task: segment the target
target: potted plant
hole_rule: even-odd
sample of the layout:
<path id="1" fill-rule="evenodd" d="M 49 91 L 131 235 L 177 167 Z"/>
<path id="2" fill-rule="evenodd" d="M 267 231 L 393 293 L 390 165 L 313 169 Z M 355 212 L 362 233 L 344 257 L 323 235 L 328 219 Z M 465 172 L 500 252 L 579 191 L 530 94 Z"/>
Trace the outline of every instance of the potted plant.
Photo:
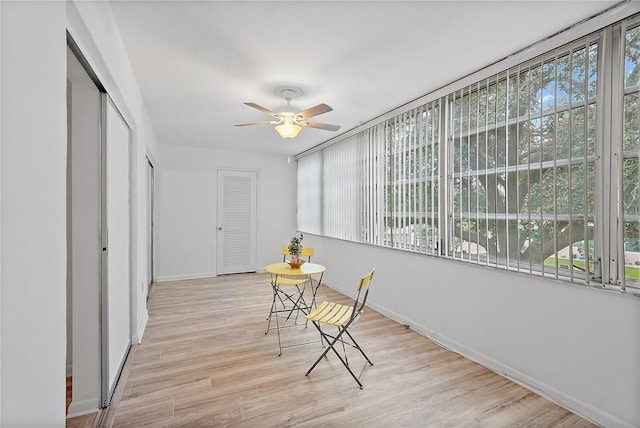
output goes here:
<path id="1" fill-rule="evenodd" d="M 297 268 L 301 266 L 305 262 L 302 256 L 302 246 L 301 242 L 303 239 L 303 235 L 301 234 L 298 236 L 293 236 L 290 240 L 288 247 L 289 256 L 289 263 L 291 267 Z"/>

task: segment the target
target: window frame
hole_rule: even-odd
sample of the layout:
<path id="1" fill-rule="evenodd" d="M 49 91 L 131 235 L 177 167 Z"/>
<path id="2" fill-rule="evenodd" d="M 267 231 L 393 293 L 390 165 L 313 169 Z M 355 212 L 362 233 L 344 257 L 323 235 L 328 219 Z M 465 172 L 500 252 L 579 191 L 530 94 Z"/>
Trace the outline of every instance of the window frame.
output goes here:
<path id="1" fill-rule="evenodd" d="M 430 255 L 524 272 L 616 291 L 628 291 L 640 295 L 640 283 L 627 280 L 625 273 L 624 211 L 622 166 L 625 158 L 637 158 L 636 153 L 623 152 L 624 70 L 620 58 L 624 58 L 625 29 L 640 23 L 640 5 L 625 4 L 533 46 L 404 106 L 296 156 L 296 160 L 333 144 L 353 139 L 365 141 L 358 160 L 362 172 L 361 195 L 358 203 L 362 203 L 363 214 L 358 236 L 340 238 Z M 571 130 L 567 145 L 567 157 L 559 160 L 555 141 L 553 159 L 549 161 L 540 160 L 540 168 L 568 168 L 567 174 L 571 177 L 573 167 L 582 163 L 585 180 L 588 165 L 594 165 L 595 173 L 593 214 L 585 191 L 583 213 L 574 213 L 572 203 L 568 203 L 568 214 L 557 212 L 557 194 L 554 188 L 554 213 L 539 212 L 540 220 L 548 218 L 554 221 L 582 217 L 586 233 L 587 222 L 596 220 L 593 241 L 593 271 L 583 275 L 576 274 L 572 268 L 567 272 L 560 270 L 557 260 L 549 273 L 542 262 L 540 272 L 531 265 L 522 267 L 518 258 L 514 264 L 507 251 L 506 263 L 481 262 L 480 257 L 456 257 L 453 246 L 454 210 L 453 180 L 462 176 L 462 168 L 456 169 L 451 141 L 454 127 L 452 107 L 456 94 L 465 91 L 470 95 L 472 86 L 489 88 L 494 83 L 498 94 L 502 80 L 508 93 L 513 76 L 520 78 L 521 70 L 539 62 L 541 68 L 550 57 L 557 60 L 581 45 L 586 48 L 586 58 L 595 40 L 598 46 L 595 134 L 595 152 L 576 159 L 572 155 Z M 389 147 L 383 148 L 380 134 L 386 135 L 386 144 L 394 140 L 387 135 L 395 127 L 402 127 L 407 117 L 435 105 L 439 106 L 438 140 L 431 143 L 438 151 L 436 214 L 432 203 L 430 214 L 431 230 L 437 224 L 437 242 L 428 251 L 419 244 L 395 241 L 387 242 L 384 215 L 379 215 L 389 197 L 398 204 L 404 204 L 404 191 L 415 192 L 416 187 L 398 187 L 393 195 L 385 192 L 371 194 L 363 189 L 386 187 L 393 169 L 389 168 Z M 425 197 L 423 192 L 413 202 L 411 217 L 400 220 L 400 229 L 407 231 L 419 224 L 427 224 L 427 210 L 420 211 Z M 485 123 L 484 132 L 504 130 L 507 140 L 511 121 L 516 124 L 516 132 L 521 131 L 517 124 L 524 120 L 531 120 L 532 116 L 511 118 L 506 110 L 503 128 L 498 125 L 498 110 L 496 105 L 494 124 Z M 557 122 L 560 113 L 568 112 L 569 120 L 573 120 L 574 102 L 570 92 L 567 106 L 559 106 L 555 101 L 550 113 Z M 585 70 L 584 139 L 588 140 L 589 107 L 593 101 L 589 96 L 588 74 Z M 530 171 L 528 165 L 511 165 L 506 158 L 504 166 L 493 169 L 493 174 Z M 413 168 L 414 184 L 420 180 L 416 163 L 425 156 L 416 153 Z M 505 207 L 504 220 L 519 219 L 521 212 L 511 213 Z M 537 119 L 543 120 L 549 112 L 543 111 L 543 99 Z M 459 218 L 473 215 L 470 203 L 468 213 L 458 212 Z M 408 155 L 398 165 L 410 165 L 412 160 Z M 429 180 L 422 178 L 423 188 L 434 181 L 434 176 Z M 590 266 L 589 251 L 585 250 L 585 266 Z M 584 234 L 585 246 L 590 247 L 589 233 Z M 505 185 L 505 193 L 519 192 Z M 557 128 L 552 138 L 557 142 Z M 554 97 L 559 96 L 556 83 Z M 381 159 L 388 161 L 380 168 Z M 409 146 L 408 151 L 419 149 Z M 619 140 L 618 146 L 610 143 Z M 570 261 L 573 252 L 570 244 Z M 416 222 L 423 216 L 423 223 Z M 557 248 L 557 236 L 553 248 Z M 520 144 L 520 135 L 515 139 Z"/>

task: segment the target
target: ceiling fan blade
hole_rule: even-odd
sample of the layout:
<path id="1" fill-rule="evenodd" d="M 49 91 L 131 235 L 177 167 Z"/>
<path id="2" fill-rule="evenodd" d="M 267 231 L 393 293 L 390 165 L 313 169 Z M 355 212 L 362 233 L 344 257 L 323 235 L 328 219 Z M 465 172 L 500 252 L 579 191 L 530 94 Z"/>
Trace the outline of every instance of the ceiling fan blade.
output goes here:
<path id="1" fill-rule="evenodd" d="M 331 131 L 336 131 L 340 129 L 340 126 L 336 125 L 322 123 L 314 122 L 304 122 L 307 123 L 303 126 Z"/>
<path id="2" fill-rule="evenodd" d="M 312 107 L 301 112 L 296 115 L 296 116 L 300 117 L 304 120 L 308 119 L 308 118 L 332 111 L 333 109 L 329 106 L 325 104 L 319 104 L 319 105 Z"/>
<path id="3" fill-rule="evenodd" d="M 266 108 L 261 106 L 254 103 L 245 102 L 244 104 L 260 111 L 275 117 L 278 117 L 277 113 L 274 112 Z"/>
<path id="4" fill-rule="evenodd" d="M 278 121 L 266 121 L 264 122 L 245 123 L 243 124 L 236 124 L 233 126 L 242 126 L 261 125 L 270 125 L 277 124 L 280 122 Z"/>

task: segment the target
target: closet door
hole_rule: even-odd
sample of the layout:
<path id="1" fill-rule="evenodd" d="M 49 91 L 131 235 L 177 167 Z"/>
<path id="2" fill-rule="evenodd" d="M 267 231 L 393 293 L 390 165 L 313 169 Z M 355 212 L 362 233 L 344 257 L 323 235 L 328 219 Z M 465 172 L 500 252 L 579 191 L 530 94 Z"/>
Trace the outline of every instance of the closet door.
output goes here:
<path id="1" fill-rule="evenodd" d="M 256 224 L 257 218 L 256 205 L 256 171 L 218 170 L 218 187 L 217 210 L 218 223 L 217 230 L 217 274 L 226 274 L 256 271 Z"/>
<path id="2" fill-rule="evenodd" d="M 108 406 L 131 344 L 131 315 L 130 221 L 130 128 L 108 96 L 102 93 L 103 119 L 102 178 L 102 256 L 102 359 L 102 396 L 103 406 Z"/>

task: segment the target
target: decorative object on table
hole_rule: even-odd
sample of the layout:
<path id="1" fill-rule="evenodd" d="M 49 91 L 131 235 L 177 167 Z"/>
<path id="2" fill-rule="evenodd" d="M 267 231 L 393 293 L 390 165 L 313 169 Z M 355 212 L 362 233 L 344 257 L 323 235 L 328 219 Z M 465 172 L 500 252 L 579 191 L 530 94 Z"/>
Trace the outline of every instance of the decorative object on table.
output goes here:
<path id="1" fill-rule="evenodd" d="M 299 268 L 305 261 L 302 257 L 302 246 L 301 242 L 303 239 L 303 235 L 296 236 L 292 237 L 288 246 L 289 256 L 289 260 L 286 262 L 293 268 Z"/>

